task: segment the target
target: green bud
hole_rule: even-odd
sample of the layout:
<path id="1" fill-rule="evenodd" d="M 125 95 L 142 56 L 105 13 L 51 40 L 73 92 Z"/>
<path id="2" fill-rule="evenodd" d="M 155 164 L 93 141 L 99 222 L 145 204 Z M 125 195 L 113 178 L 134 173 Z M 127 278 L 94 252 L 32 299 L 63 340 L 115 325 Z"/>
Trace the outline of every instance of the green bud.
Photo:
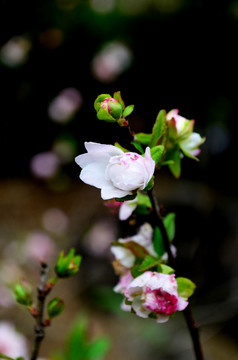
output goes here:
<path id="1" fill-rule="evenodd" d="M 15 298 L 17 302 L 23 305 L 30 306 L 32 303 L 32 291 L 30 285 L 24 281 L 24 283 L 22 280 L 22 283 L 16 284 L 13 291 L 14 295 Z"/>
<path id="2" fill-rule="evenodd" d="M 72 276 L 78 272 L 80 263 L 81 263 L 81 256 L 77 255 L 75 257 L 75 250 L 71 249 L 66 257 L 64 251 L 61 251 L 58 258 L 55 268 L 55 271 L 58 277 L 63 278 L 69 277 Z"/>
<path id="3" fill-rule="evenodd" d="M 123 111 L 123 107 L 121 103 L 115 98 L 111 97 L 111 95 L 107 94 L 102 94 L 97 97 L 97 98 L 94 103 L 94 106 L 97 113 L 97 116 L 99 120 L 103 120 L 109 122 L 116 122 L 122 117 Z"/>
<path id="4" fill-rule="evenodd" d="M 64 302 L 61 298 L 57 297 L 55 297 L 48 303 L 47 307 L 47 311 L 49 319 L 51 319 L 61 314 L 64 310 L 65 306 Z"/>

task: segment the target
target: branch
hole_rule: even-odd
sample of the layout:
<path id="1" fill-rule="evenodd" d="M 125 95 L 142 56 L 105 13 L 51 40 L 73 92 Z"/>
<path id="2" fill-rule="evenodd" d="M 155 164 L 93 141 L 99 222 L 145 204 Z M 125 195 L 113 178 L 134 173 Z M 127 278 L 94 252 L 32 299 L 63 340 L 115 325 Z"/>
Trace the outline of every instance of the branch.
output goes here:
<path id="1" fill-rule="evenodd" d="M 46 295 L 48 294 L 49 290 L 46 286 L 47 280 L 48 271 L 48 267 L 46 263 L 42 262 L 41 265 L 41 273 L 40 284 L 38 288 L 38 299 L 37 308 L 36 323 L 34 331 L 35 331 L 34 347 L 32 353 L 31 360 L 36 360 L 39 353 L 40 346 L 45 336 L 45 326 L 43 321 L 44 309 Z"/>
<path id="2" fill-rule="evenodd" d="M 172 268 L 176 269 L 176 260 L 174 256 L 171 251 L 170 242 L 167 233 L 160 211 L 159 205 L 155 195 L 153 189 L 148 192 L 152 205 L 152 219 L 153 223 L 159 226 L 161 233 L 165 249 L 168 254 L 169 264 Z M 193 344 L 194 351 L 196 356 L 196 360 L 205 360 L 202 352 L 201 344 L 199 338 L 198 326 L 195 323 L 192 313 L 190 305 L 188 305 L 183 311 L 192 340 Z"/>

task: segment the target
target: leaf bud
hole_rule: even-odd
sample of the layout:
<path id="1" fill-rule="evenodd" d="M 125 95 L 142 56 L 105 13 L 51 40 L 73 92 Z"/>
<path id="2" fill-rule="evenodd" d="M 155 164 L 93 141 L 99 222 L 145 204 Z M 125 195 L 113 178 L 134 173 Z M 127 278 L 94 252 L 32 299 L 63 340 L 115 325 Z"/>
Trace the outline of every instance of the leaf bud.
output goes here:
<path id="1" fill-rule="evenodd" d="M 75 257 L 75 250 L 71 249 L 68 254 L 69 255 L 65 255 L 64 251 L 61 251 L 58 258 L 55 268 L 55 271 L 58 277 L 63 278 L 69 277 L 72 276 L 78 272 L 80 263 L 81 263 L 81 256 L 77 255 Z"/>
<path id="2" fill-rule="evenodd" d="M 47 311 L 49 319 L 51 319 L 61 314 L 64 310 L 65 306 L 64 302 L 61 298 L 57 297 L 55 297 L 48 303 L 47 307 Z"/>
<path id="3" fill-rule="evenodd" d="M 16 284 L 13 291 L 14 295 L 15 298 L 17 302 L 23 305 L 30 306 L 32 303 L 32 290 L 30 286 L 27 282 L 23 281 L 20 283 Z"/>

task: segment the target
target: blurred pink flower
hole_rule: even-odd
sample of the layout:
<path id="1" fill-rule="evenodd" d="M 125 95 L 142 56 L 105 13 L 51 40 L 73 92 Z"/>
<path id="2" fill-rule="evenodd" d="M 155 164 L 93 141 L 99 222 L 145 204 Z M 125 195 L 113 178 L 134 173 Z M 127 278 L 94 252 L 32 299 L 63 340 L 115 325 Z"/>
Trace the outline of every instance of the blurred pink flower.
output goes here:
<path id="1" fill-rule="evenodd" d="M 56 251 L 56 247 L 54 242 L 52 238 L 46 233 L 42 231 L 37 231 L 37 230 L 30 233 L 29 233 L 26 239 L 23 249 L 24 256 L 28 259 L 40 261 L 44 261 L 48 260 L 54 255 Z"/>
<path id="2" fill-rule="evenodd" d="M 58 156 L 53 152 L 47 151 L 49 152 L 44 152 L 36 154 L 31 160 L 30 165 L 31 170 L 34 176 L 44 179 L 52 178 L 56 174 L 58 170 L 60 165 L 60 161 Z"/>
<path id="3" fill-rule="evenodd" d="M 48 114 L 51 119 L 56 122 L 63 123 L 70 121 L 73 116 L 76 112 L 81 106 L 83 101 L 81 93 L 76 89 L 74 88 L 66 88 L 59 93 L 59 95 L 54 98 L 50 104 L 48 110 Z"/>
<path id="4" fill-rule="evenodd" d="M 149 146 L 146 149 L 144 157 L 134 152 L 129 152 L 125 153 L 118 147 L 111 145 L 107 145 L 91 142 L 86 142 L 85 146 L 88 152 L 84 154 L 77 156 L 75 160 L 78 165 L 82 168 L 80 175 L 80 179 L 86 183 L 101 189 L 101 197 L 105 200 L 113 198 L 120 198 L 125 196 L 134 194 L 137 191 L 145 188 L 153 175 L 155 167 L 155 163 L 151 157 Z"/>
<path id="5" fill-rule="evenodd" d="M 28 358 L 28 355 L 27 342 L 24 336 L 18 332 L 16 330 L 13 324 L 12 324 L 8 322 L 0 322 L 0 353 L 2 353 L 7 356 L 14 358 L 21 357 Z"/>

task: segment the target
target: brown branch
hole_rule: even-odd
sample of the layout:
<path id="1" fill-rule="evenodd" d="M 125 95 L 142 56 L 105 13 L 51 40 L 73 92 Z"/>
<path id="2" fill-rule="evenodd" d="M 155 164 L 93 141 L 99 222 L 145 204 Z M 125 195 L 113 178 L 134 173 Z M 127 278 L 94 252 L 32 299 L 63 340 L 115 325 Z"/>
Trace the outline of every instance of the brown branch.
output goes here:
<path id="1" fill-rule="evenodd" d="M 161 233 L 165 250 L 168 254 L 168 261 L 170 266 L 176 270 L 176 259 L 171 251 L 170 242 L 167 233 L 160 211 L 159 205 L 155 195 L 153 189 L 148 192 L 151 201 L 152 207 L 152 220 L 153 224 L 159 226 Z M 199 337 L 198 325 L 196 325 L 193 316 L 190 305 L 188 305 L 183 312 L 192 340 L 193 344 L 194 352 L 197 360 L 204 360 L 204 358 Z"/>
<path id="2" fill-rule="evenodd" d="M 31 360 L 36 360 L 39 353 L 40 346 L 45 336 L 45 326 L 43 320 L 44 312 L 45 298 L 49 291 L 46 286 L 47 283 L 48 267 L 43 261 L 41 264 L 41 273 L 40 284 L 37 290 L 38 290 L 38 298 L 37 309 L 36 324 L 34 330 L 35 332 L 34 345 L 31 357 Z"/>

